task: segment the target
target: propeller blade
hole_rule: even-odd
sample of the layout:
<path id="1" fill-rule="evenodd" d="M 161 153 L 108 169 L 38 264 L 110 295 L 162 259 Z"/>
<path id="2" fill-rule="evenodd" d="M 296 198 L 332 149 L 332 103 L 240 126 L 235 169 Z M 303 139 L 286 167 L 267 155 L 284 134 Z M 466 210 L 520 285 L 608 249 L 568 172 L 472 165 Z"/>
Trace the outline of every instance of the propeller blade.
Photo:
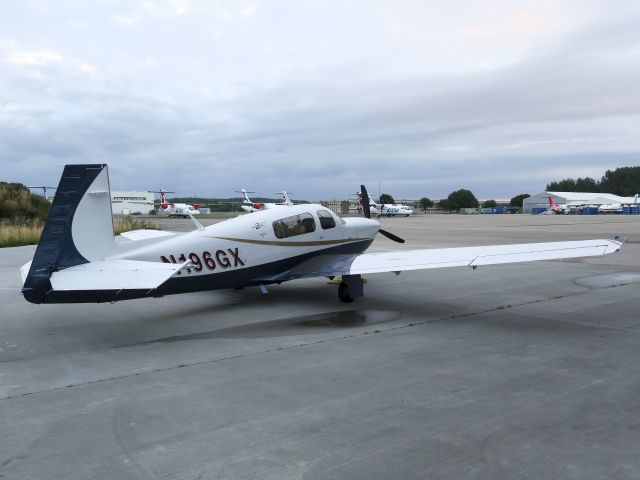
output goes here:
<path id="1" fill-rule="evenodd" d="M 363 211 L 365 218 L 371 218 L 371 214 L 369 200 L 369 196 L 365 186 L 361 184 L 361 203 L 363 210 Z"/>
<path id="2" fill-rule="evenodd" d="M 389 239 L 398 243 L 405 243 L 405 240 L 385 230 L 379 228 L 378 232 Z"/>

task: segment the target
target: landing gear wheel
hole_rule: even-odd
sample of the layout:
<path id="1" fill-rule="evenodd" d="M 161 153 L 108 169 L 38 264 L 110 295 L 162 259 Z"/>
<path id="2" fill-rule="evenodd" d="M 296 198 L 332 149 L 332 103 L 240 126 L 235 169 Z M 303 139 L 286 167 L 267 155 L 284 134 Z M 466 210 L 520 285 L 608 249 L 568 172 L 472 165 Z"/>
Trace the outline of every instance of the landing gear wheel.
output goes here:
<path id="1" fill-rule="evenodd" d="M 350 303 L 354 301 L 354 297 L 352 297 L 350 293 L 348 284 L 344 282 L 341 282 L 338 289 L 338 295 L 341 302 L 346 303 Z"/>

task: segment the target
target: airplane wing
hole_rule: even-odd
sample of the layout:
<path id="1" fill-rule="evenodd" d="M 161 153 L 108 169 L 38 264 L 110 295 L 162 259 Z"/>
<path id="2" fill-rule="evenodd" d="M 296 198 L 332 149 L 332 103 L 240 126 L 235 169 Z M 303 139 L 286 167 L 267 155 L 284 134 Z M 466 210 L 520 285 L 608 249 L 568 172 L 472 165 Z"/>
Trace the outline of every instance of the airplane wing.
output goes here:
<path id="1" fill-rule="evenodd" d="M 83 290 L 104 290 L 155 289 L 167 280 L 174 274 L 189 264 L 189 261 L 179 264 L 117 259 L 119 260 L 103 260 L 86 263 L 61 270 L 53 273 L 50 279 L 53 290 Z"/>
<path id="2" fill-rule="evenodd" d="M 579 257 L 600 256 L 616 252 L 622 247 L 624 241 L 616 238 L 612 240 L 591 240 L 469 247 L 377 252 L 365 253 L 358 255 L 339 255 L 315 258 L 286 273 L 287 278 L 299 278 L 319 276 L 354 275 L 387 272 L 399 272 L 407 270 L 428 269 L 465 266 L 469 267 L 533 261 L 563 259 Z"/>
<path id="3" fill-rule="evenodd" d="M 170 232 L 151 229 L 137 229 L 139 230 L 134 230 L 120 233 L 121 236 L 131 240 L 135 241 L 153 238 L 157 238 L 171 236 L 177 234 L 174 232 Z"/>

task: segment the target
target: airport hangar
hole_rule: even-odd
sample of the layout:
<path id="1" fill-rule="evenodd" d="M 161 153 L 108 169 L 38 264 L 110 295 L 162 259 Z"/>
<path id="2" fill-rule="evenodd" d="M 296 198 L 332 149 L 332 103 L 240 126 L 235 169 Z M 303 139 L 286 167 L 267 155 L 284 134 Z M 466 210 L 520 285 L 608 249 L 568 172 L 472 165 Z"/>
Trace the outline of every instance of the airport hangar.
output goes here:
<path id="1" fill-rule="evenodd" d="M 112 213 L 116 215 L 127 215 L 135 213 L 145 214 L 150 214 L 154 209 L 154 193 L 147 191 L 112 191 L 111 195 Z"/>
<path id="2" fill-rule="evenodd" d="M 553 198 L 556 203 L 561 206 L 570 204 L 583 205 L 593 205 L 598 206 L 607 204 L 628 203 L 632 203 L 634 198 L 623 197 L 613 194 L 605 193 L 583 192 L 558 192 L 544 191 L 524 199 L 523 204 L 523 212 L 531 215 L 533 208 L 549 208 L 549 197 Z"/>

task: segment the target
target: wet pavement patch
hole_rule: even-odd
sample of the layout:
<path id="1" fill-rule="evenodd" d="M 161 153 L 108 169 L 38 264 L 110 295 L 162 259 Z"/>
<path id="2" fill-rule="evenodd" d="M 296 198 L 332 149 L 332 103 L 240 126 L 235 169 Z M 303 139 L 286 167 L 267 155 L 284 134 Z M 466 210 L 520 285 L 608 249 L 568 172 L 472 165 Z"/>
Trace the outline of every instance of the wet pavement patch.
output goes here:
<path id="1" fill-rule="evenodd" d="M 632 272 L 617 272 L 615 273 L 592 276 L 575 279 L 574 283 L 578 285 L 590 288 L 606 288 L 640 282 L 640 273 Z"/>
<path id="2" fill-rule="evenodd" d="M 368 309 L 332 312 L 260 322 L 219 329 L 198 333 L 173 336 L 155 339 L 138 343 L 118 346 L 114 348 L 157 343 L 168 343 L 192 340 L 198 340 L 216 338 L 257 338 L 278 337 L 324 333 L 330 331 L 370 326 L 400 319 L 402 315 L 396 311 Z"/>

